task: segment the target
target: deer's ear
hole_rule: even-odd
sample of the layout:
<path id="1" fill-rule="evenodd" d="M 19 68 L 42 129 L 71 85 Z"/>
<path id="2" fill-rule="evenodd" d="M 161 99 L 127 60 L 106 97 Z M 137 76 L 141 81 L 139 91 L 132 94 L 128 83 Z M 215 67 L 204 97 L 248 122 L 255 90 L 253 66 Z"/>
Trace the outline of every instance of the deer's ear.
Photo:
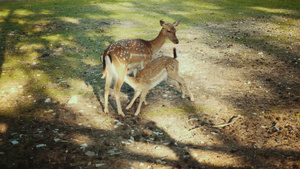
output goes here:
<path id="1" fill-rule="evenodd" d="M 182 21 L 178 21 L 173 23 L 174 26 L 178 26 L 181 22 Z"/>
<path id="2" fill-rule="evenodd" d="M 160 20 L 160 25 L 163 26 L 165 25 L 165 22 L 162 20 Z"/>

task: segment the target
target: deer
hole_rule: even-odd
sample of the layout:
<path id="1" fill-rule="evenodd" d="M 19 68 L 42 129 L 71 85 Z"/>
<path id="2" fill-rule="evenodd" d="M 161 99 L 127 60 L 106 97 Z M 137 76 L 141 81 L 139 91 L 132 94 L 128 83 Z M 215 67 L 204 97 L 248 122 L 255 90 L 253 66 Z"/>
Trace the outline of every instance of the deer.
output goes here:
<path id="1" fill-rule="evenodd" d="M 124 82 L 125 78 L 129 71 L 128 70 L 136 69 L 139 67 L 143 68 L 152 60 L 152 56 L 162 47 L 167 39 L 171 40 L 175 44 L 180 43 L 176 36 L 176 31 L 175 27 L 179 25 L 182 21 L 178 21 L 173 23 L 166 23 L 162 20 L 160 20 L 160 24 L 162 28 L 158 35 L 155 39 L 149 41 L 141 39 L 126 39 L 117 41 L 109 45 L 104 51 L 101 55 L 102 57 L 103 70 L 102 71 L 102 79 L 106 78 L 104 98 L 105 98 L 104 107 L 104 112 L 108 114 L 108 97 L 112 79 L 115 79 L 114 91 L 118 114 L 125 118 L 125 114 L 123 113 L 120 101 L 120 90 Z M 111 64 L 109 65 L 105 64 L 108 58 Z"/>
<path id="2" fill-rule="evenodd" d="M 188 91 L 189 95 L 191 101 L 194 101 L 194 97 L 190 90 L 189 89 L 183 78 L 179 76 L 179 63 L 177 59 L 176 61 L 177 55 L 176 47 L 175 49 L 174 47 L 173 52 L 174 57 L 164 56 L 159 57 L 153 60 L 149 63 L 137 74 L 135 78 L 130 76 L 126 75 L 125 80 L 125 82 L 131 86 L 135 91 L 135 93 L 131 101 L 127 107 L 125 108 L 128 110 L 130 109 L 137 98 L 139 95 L 140 97 L 140 101 L 137 109 L 134 115 L 136 116 L 140 113 L 142 104 L 143 102 L 146 106 L 147 105 L 146 98 L 146 96 L 150 89 L 151 89 L 160 83 L 168 77 L 177 81 L 178 82 L 181 89 L 182 94 L 181 98 L 185 98 L 185 89 Z M 107 65 L 111 65 L 109 58 L 106 59 Z"/>

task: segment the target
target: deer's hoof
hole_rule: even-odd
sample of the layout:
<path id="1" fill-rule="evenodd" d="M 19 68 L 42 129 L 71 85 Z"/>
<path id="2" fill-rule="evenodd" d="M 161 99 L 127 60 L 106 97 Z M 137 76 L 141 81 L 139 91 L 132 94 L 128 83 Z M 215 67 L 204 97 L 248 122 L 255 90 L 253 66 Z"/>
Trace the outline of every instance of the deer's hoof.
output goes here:
<path id="1" fill-rule="evenodd" d="M 118 114 L 122 117 L 125 117 L 125 114 L 124 113 L 120 113 Z"/>

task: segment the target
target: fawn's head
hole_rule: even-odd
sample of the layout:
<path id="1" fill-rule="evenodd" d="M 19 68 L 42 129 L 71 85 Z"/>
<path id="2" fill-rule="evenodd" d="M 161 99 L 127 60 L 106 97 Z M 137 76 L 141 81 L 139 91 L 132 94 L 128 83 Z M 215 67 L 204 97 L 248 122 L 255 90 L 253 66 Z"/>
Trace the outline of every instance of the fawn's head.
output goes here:
<path id="1" fill-rule="evenodd" d="M 169 23 L 166 23 L 162 20 L 160 20 L 160 24 L 163 28 L 163 32 L 168 38 L 170 40 L 175 44 L 178 44 L 179 42 L 179 41 L 176 36 L 176 31 L 175 27 L 179 25 L 182 22 L 180 21 L 174 22 L 173 24 Z"/>

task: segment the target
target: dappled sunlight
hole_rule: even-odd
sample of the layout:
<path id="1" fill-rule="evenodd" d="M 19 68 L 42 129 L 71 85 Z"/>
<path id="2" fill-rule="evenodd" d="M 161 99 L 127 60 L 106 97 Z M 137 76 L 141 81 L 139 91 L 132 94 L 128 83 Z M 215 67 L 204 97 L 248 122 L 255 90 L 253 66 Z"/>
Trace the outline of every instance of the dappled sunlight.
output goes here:
<path id="1" fill-rule="evenodd" d="M 168 146 L 169 143 L 166 143 L 166 145 L 159 145 L 151 143 L 145 142 L 147 143 L 139 142 L 134 142 L 134 146 L 125 146 L 125 150 L 138 155 L 146 156 L 150 156 L 153 158 L 162 158 L 166 160 L 170 160 L 177 161 L 179 160 L 179 158 L 175 152 L 169 147 Z M 151 149 L 156 150 L 153 152 L 149 152 L 148 150 Z M 124 142 L 125 144 L 128 142 Z"/>
<path id="2" fill-rule="evenodd" d="M 73 133 L 75 134 L 71 134 L 68 136 L 66 137 L 70 137 L 72 142 L 75 144 L 79 145 L 77 146 L 81 146 L 84 148 L 87 148 L 89 146 L 93 146 L 95 144 L 94 141 L 85 134 Z M 86 146 L 82 146 L 83 145 L 87 145 Z"/>
<path id="3" fill-rule="evenodd" d="M 292 14 L 296 15 L 298 14 L 297 11 L 293 10 L 290 10 L 281 8 L 275 9 L 277 8 L 271 8 L 256 6 L 258 7 L 249 7 L 252 9 L 259 10 L 265 12 L 279 14 Z"/>
<path id="4" fill-rule="evenodd" d="M 54 12 L 50 10 L 47 10 L 43 9 L 38 13 L 44 15 L 49 15 L 54 14 Z"/>
<path id="5" fill-rule="evenodd" d="M 241 156 L 235 155 L 231 153 L 227 153 L 220 151 L 215 151 L 214 148 L 216 148 L 212 146 L 210 147 L 203 147 L 203 149 L 190 149 L 190 153 L 193 158 L 200 163 L 217 167 L 227 167 L 225 166 L 240 167 L 246 165 L 247 165 L 247 158 L 246 160 L 244 156 Z M 224 162 L 225 160 L 225 164 Z"/>
<path id="6" fill-rule="evenodd" d="M 8 124 L 6 123 L 0 123 L 0 134 L 6 134 L 6 133 L 8 129 Z M 0 146 L 1 144 L 2 139 L 0 142 Z"/>
<path id="7" fill-rule="evenodd" d="M 66 38 L 61 34 L 56 34 L 52 35 L 46 35 L 41 37 L 41 38 L 47 40 L 51 45 L 51 43 L 54 44 L 59 44 L 63 46 L 66 45 L 72 46 L 73 42 L 72 42 Z"/>
<path id="8" fill-rule="evenodd" d="M 0 11 L 0 16 L 1 20 L 2 18 L 6 18 L 9 14 L 11 10 L 9 9 L 4 9 Z"/>
<path id="9" fill-rule="evenodd" d="M 28 22 L 22 19 L 20 19 L 14 18 L 10 20 L 11 22 L 16 23 L 22 25 L 22 24 L 26 24 Z"/>
<path id="10" fill-rule="evenodd" d="M 30 15 L 34 15 L 35 13 L 32 11 L 24 9 L 18 9 L 14 11 L 13 15 L 16 15 L 18 17 L 26 17 Z"/>
<path id="11" fill-rule="evenodd" d="M 68 23 L 77 24 L 81 23 L 80 22 L 79 19 L 70 17 L 59 17 L 59 19 Z"/>

